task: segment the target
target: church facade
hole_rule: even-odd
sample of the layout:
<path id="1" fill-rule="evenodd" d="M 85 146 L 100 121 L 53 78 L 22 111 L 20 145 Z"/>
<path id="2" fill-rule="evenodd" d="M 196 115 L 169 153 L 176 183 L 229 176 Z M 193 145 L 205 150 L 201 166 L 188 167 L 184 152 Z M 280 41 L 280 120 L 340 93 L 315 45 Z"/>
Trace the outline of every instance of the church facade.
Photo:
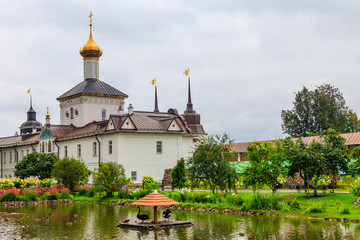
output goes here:
<path id="1" fill-rule="evenodd" d="M 134 182 L 141 182 L 143 176 L 153 176 L 158 182 L 162 179 L 165 169 L 174 167 L 179 158 L 187 158 L 191 156 L 199 136 L 206 134 L 200 122 L 200 115 L 195 112 L 191 101 L 190 78 L 188 80 L 188 103 L 184 114 L 179 114 L 176 109 L 171 108 L 165 112 L 159 112 L 157 105 L 157 94 L 155 85 L 155 111 L 135 111 L 131 103 L 125 108 L 125 101 L 129 96 L 99 79 L 99 60 L 102 54 L 102 50 L 94 41 L 92 35 L 92 26 L 90 22 L 90 36 L 88 42 L 79 50 L 84 62 L 84 80 L 57 98 L 60 108 L 60 124 L 51 124 L 49 112 L 44 125 L 36 120 L 36 115 L 31 102 L 26 121 L 20 126 L 20 135 L 5 137 L 0 138 L 0 178 L 10 178 L 14 176 L 14 166 L 30 152 L 55 153 L 59 158 L 72 157 L 82 159 L 90 171 L 106 162 L 112 161 L 124 165 L 127 177 L 131 177 Z"/>

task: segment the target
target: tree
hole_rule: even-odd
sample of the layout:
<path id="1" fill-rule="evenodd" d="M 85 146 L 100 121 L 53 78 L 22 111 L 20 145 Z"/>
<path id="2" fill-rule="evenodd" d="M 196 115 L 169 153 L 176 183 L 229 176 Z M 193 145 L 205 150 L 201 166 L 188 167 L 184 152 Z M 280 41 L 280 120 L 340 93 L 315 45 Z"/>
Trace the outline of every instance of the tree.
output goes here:
<path id="1" fill-rule="evenodd" d="M 259 143 L 261 142 L 256 142 L 248 146 L 246 152 L 247 158 L 250 162 L 250 165 L 245 169 L 245 173 L 244 178 L 249 178 L 248 182 L 256 181 L 258 182 L 254 184 L 264 184 L 272 189 L 272 197 L 274 201 L 275 192 L 279 184 L 278 178 L 282 175 L 286 175 L 287 171 L 285 161 L 286 157 L 285 152 L 283 148 L 283 142 L 279 140 L 270 143 L 268 142 Z"/>
<path id="2" fill-rule="evenodd" d="M 231 145 L 232 141 L 228 135 L 225 133 L 222 135 L 218 135 L 205 137 L 201 137 L 199 143 L 193 156 L 187 161 L 188 169 L 192 178 L 196 180 L 202 180 L 208 183 L 213 193 L 218 185 L 223 191 L 228 185 L 228 176 L 234 172 L 229 162 L 235 159 L 237 155 L 231 151 Z"/>
<path id="3" fill-rule="evenodd" d="M 113 162 L 108 162 L 100 165 L 99 169 L 95 168 L 95 169 L 92 176 L 93 176 L 93 182 L 95 186 L 95 188 L 99 190 L 100 191 L 105 191 L 107 196 L 111 197 L 115 191 L 119 189 L 121 187 L 126 184 L 126 180 L 125 171 L 123 165 Z"/>
<path id="4" fill-rule="evenodd" d="M 345 145 L 345 139 L 339 135 L 341 134 L 333 129 L 329 129 L 322 132 L 319 137 L 315 138 L 311 143 L 307 144 L 303 142 L 302 137 L 294 141 L 290 138 L 286 138 L 284 146 L 287 158 L 290 162 L 288 176 L 294 177 L 296 173 L 299 173 L 300 177 L 310 185 L 314 190 L 314 196 L 317 196 L 318 180 L 324 175 L 337 175 L 341 171 L 348 171 L 348 149 Z"/>
<path id="5" fill-rule="evenodd" d="M 182 158 L 181 159 L 177 161 L 177 165 L 171 170 L 171 177 L 174 185 L 180 189 L 185 188 L 186 186 L 187 177 L 185 164 L 185 160 L 186 159 Z"/>
<path id="6" fill-rule="evenodd" d="M 40 153 L 35 152 L 27 154 L 21 161 L 19 161 L 15 166 L 15 176 L 21 178 L 26 178 L 31 176 L 36 177 L 40 179 L 50 178 L 54 164 L 56 163 L 58 159 L 56 155 L 52 153 Z"/>
<path id="7" fill-rule="evenodd" d="M 73 158 L 63 158 L 65 159 L 61 159 L 55 163 L 54 168 L 52 174 L 53 177 L 57 180 L 58 184 L 62 185 L 69 188 L 72 192 L 76 186 L 80 185 L 87 184 L 91 171 L 86 168 L 85 164 L 82 160 Z"/>
<path id="8" fill-rule="evenodd" d="M 284 110 L 281 112 L 282 124 L 282 128 L 283 132 L 288 134 L 293 137 L 301 136 L 305 137 L 331 128 L 341 132 L 341 133 L 350 132 L 355 132 L 360 131 L 360 121 L 355 112 L 347 107 L 342 93 L 338 89 L 329 84 L 324 84 L 317 87 L 314 91 L 310 91 L 305 87 L 295 95 L 294 108 L 291 110 Z"/>
<path id="9" fill-rule="evenodd" d="M 360 146 L 356 146 L 352 151 L 350 155 L 351 159 L 351 161 L 349 165 L 350 170 L 353 177 L 360 174 Z"/>

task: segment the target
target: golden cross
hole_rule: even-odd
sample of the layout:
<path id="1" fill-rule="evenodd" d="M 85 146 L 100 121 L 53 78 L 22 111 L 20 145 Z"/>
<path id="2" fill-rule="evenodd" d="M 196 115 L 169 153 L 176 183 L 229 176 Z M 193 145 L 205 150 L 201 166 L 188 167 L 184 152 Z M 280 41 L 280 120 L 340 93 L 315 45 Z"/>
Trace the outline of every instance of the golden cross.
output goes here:
<path id="1" fill-rule="evenodd" d="M 92 17 L 93 15 L 90 10 L 90 16 L 89 14 L 90 21 L 90 25 L 92 25 Z"/>

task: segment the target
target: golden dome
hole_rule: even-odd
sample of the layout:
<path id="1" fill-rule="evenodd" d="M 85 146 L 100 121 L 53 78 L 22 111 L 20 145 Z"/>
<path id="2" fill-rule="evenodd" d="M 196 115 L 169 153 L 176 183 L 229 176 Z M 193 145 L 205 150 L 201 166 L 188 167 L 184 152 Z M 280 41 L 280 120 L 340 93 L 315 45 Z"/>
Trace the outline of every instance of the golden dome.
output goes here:
<path id="1" fill-rule="evenodd" d="M 99 58 L 102 54 L 102 50 L 94 41 L 92 35 L 92 25 L 90 22 L 90 35 L 88 41 L 79 51 L 81 56 L 85 59 L 99 59 Z"/>

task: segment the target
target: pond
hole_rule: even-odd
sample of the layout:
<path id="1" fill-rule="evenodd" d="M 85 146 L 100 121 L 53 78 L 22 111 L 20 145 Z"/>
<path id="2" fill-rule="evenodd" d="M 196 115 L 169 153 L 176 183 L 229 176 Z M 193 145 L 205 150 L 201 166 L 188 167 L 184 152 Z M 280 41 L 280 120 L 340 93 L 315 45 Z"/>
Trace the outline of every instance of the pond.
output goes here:
<path id="1" fill-rule="evenodd" d="M 136 217 L 138 209 L 134 207 L 126 207 L 106 204 L 84 203 L 75 203 L 71 204 L 30 206 L 15 208 L 0 208 L 0 239 L 19 239 L 23 237 L 30 239 L 122 239 L 126 240 L 145 239 L 172 239 L 189 240 L 200 236 L 202 240 L 223 239 L 249 239 L 249 237 L 256 237 L 256 239 L 312 239 L 316 240 L 343 239 L 360 239 L 360 224 L 331 222 L 320 220 L 315 220 L 259 216 L 245 216 L 220 213 L 209 213 L 189 211 L 173 211 L 171 220 L 191 221 L 195 226 L 184 228 L 178 228 L 156 231 L 125 229 L 117 227 L 119 221 L 127 218 L 131 221 L 137 221 Z M 152 216 L 153 211 L 149 209 L 142 209 L 142 212 Z"/>

